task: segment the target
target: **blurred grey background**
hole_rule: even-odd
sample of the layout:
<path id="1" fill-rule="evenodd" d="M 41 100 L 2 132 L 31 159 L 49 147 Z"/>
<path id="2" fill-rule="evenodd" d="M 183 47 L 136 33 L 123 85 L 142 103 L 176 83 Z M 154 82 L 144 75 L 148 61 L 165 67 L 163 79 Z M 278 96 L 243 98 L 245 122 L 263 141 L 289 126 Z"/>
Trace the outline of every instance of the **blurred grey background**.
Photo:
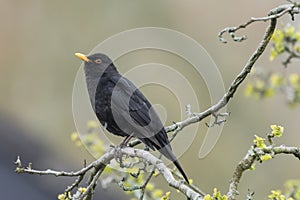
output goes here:
<path id="1" fill-rule="evenodd" d="M 12 162 L 19 154 L 25 163 L 32 162 L 34 167 L 40 169 L 74 170 L 81 168 L 84 158 L 90 162 L 94 159 L 88 152 L 75 146 L 69 136 L 75 129 L 72 113 L 72 92 L 74 80 L 81 63 L 73 54 L 78 51 L 88 53 L 99 43 L 113 35 L 129 29 L 148 26 L 170 28 L 181 32 L 193 38 L 207 50 L 219 68 L 227 88 L 254 50 L 264 33 L 267 23 L 256 23 L 238 33 L 247 35 L 249 39 L 242 43 L 230 43 L 226 45 L 218 42 L 217 33 L 226 26 L 234 26 L 246 21 L 251 17 L 265 16 L 270 9 L 283 2 L 266 0 L 242 1 L 234 0 L 215 2 L 194 0 L 182 1 L 177 0 L 155 1 L 46 1 L 2 1 L 0 3 L 0 55 L 1 61 L 0 82 L 0 156 L 1 196 L 11 199 L 55 199 L 73 179 L 36 176 L 30 175 L 17 175 L 13 172 L 15 168 Z M 225 194 L 235 166 L 251 146 L 254 133 L 263 136 L 270 130 L 269 125 L 276 124 L 285 126 L 285 135 L 277 142 L 300 147 L 297 121 L 300 117 L 299 106 L 293 109 L 288 108 L 283 97 L 278 95 L 271 99 L 258 101 L 245 97 L 243 93 L 244 84 L 237 92 L 233 100 L 229 103 L 228 110 L 231 114 L 226 123 L 219 141 L 211 153 L 203 159 L 198 159 L 198 152 L 207 128 L 201 121 L 197 135 L 188 151 L 179 159 L 187 173 L 202 190 L 209 193 L 215 186 Z M 282 156 L 255 167 L 255 171 L 245 173 L 240 185 L 241 197 L 245 197 L 248 189 L 256 192 L 255 197 L 265 198 L 271 189 L 283 188 L 284 181 L 291 178 L 299 178 L 299 161 L 287 156 Z M 172 64 L 174 57 L 158 51 L 141 51 L 121 58 L 117 63 L 121 73 L 126 73 L 137 59 L 140 63 L 152 61 Z M 146 86 L 143 90 L 153 103 L 162 103 L 170 112 L 175 106 L 170 94 Z M 285 70 L 280 65 L 280 58 L 270 64 L 268 49 L 256 65 L 271 71 L 300 72 L 294 65 Z M 190 76 L 203 110 L 210 106 L 209 95 L 203 80 Z M 97 199 L 108 199 L 112 191 L 120 191 L 116 185 L 106 191 L 98 190 Z M 166 191 L 172 190 L 172 199 L 184 199 L 181 195 L 161 181 L 160 186 Z M 166 125 L 178 120 L 176 113 L 167 116 Z M 290 19 L 286 17 L 279 21 L 279 26 L 284 25 Z M 187 134 L 189 129 L 182 131 L 182 135 Z M 177 66 L 187 64 L 178 62 Z M 123 196 L 125 200 L 131 196 Z M 188 76 L 192 72 L 185 72 Z M 164 99 L 161 95 L 167 95 Z"/>

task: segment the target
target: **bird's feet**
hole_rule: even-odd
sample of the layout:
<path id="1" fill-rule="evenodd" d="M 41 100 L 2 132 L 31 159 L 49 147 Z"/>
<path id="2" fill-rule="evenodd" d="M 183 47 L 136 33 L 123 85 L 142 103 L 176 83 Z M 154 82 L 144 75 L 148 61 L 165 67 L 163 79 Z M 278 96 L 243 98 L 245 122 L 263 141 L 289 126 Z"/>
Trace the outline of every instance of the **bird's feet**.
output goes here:
<path id="1" fill-rule="evenodd" d="M 115 150 L 114 157 L 114 158 L 116 161 L 116 162 L 120 163 L 121 166 L 122 164 L 122 155 L 123 157 L 122 151 L 121 151 L 124 146 L 125 145 L 119 144 L 115 146 L 113 146 Z"/>
<path id="2" fill-rule="evenodd" d="M 122 148 L 126 147 L 128 143 L 133 136 L 131 135 L 127 135 L 129 136 L 126 136 L 124 140 L 119 144 L 115 146 L 111 145 L 114 149 L 115 147 L 115 152 L 114 157 L 117 163 L 118 162 L 119 162 L 121 167 L 124 166 L 122 160 L 123 154 L 121 150 L 122 150 Z"/>

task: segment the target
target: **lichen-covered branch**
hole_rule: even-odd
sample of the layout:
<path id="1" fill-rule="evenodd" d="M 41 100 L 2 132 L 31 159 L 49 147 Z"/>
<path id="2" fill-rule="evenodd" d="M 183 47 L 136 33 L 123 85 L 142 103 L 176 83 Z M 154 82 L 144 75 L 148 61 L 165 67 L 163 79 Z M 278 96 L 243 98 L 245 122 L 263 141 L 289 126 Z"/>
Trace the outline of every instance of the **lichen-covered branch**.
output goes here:
<path id="1" fill-rule="evenodd" d="M 81 170 L 77 172 L 66 172 L 62 171 L 60 172 L 52 170 L 37 170 L 29 168 L 25 168 L 18 162 L 14 162 L 17 166 L 18 173 L 25 173 L 41 175 L 45 175 L 66 176 L 73 177 L 77 175 L 79 177 L 86 174 L 92 170 L 95 170 L 91 174 L 85 191 L 81 195 L 76 197 L 77 200 L 86 199 L 84 200 L 92 199 L 93 193 L 97 182 L 105 167 L 111 160 L 115 158 L 116 153 L 124 155 L 131 157 L 135 157 L 142 158 L 146 162 L 154 166 L 160 173 L 164 178 L 169 185 L 182 192 L 186 196 L 191 199 L 202 199 L 203 195 L 195 191 L 191 188 L 189 186 L 185 185 L 183 181 L 179 181 L 175 179 L 172 173 L 172 170 L 167 167 L 162 161 L 154 156 L 150 152 L 142 150 L 128 147 L 120 149 L 114 148 L 110 148 L 105 154 L 95 161 L 91 163 L 89 168 L 83 168 L 86 170 Z M 19 162 L 21 160 L 18 158 Z"/>
<path id="2" fill-rule="evenodd" d="M 266 155 L 270 155 L 274 157 L 275 156 L 281 154 L 289 154 L 293 155 L 300 160 L 300 148 L 294 147 L 287 147 L 283 145 L 275 147 L 271 146 L 269 146 L 262 148 L 257 147 L 255 148 L 250 148 L 245 156 L 238 164 L 234 171 L 233 176 L 230 182 L 229 189 L 228 193 L 227 194 L 228 200 L 235 200 L 238 194 L 238 185 L 241 179 L 244 172 L 252 167 L 256 160 L 257 161 L 262 162 L 261 157 L 261 156 Z"/>
<path id="3" fill-rule="evenodd" d="M 259 45 L 250 58 L 242 70 L 233 81 L 230 86 L 228 90 L 224 95 L 217 103 L 206 110 L 200 113 L 195 114 L 191 117 L 184 120 L 180 122 L 175 123 L 172 125 L 165 128 L 167 132 L 175 131 L 176 130 L 180 130 L 189 125 L 200 121 L 208 116 L 218 112 L 221 109 L 227 105 L 229 101 L 233 96 L 240 85 L 245 79 L 250 72 L 255 63 L 262 54 L 264 51 L 271 38 L 276 26 L 276 18 L 272 18 L 271 21 L 263 38 Z"/>
<path id="4" fill-rule="evenodd" d="M 202 192 L 184 184 L 184 182 L 176 180 L 173 175 L 171 170 L 160 160 L 147 151 L 128 147 L 117 150 L 114 148 L 109 149 L 104 155 L 97 160 L 90 164 L 94 166 L 88 170 L 82 171 L 82 173 L 75 172 L 59 172 L 52 170 L 44 170 L 24 169 L 21 165 L 16 162 L 17 168 L 19 169 L 19 173 L 25 173 L 41 175 L 46 175 L 65 176 L 74 177 L 76 173 L 78 177 L 84 175 L 90 171 L 90 170 L 94 169 L 95 171 L 91 173 L 90 180 L 86 189 L 80 196 L 76 197 L 76 199 L 92 199 L 93 193 L 97 182 L 105 167 L 105 163 L 109 163 L 113 159 L 116 152 L 114 151 L 120 151 L 121 154 L 131 157 L 136 157 L 144 159 L 148 163 L 154 166 L 160 173 L 164 178 L 169 185 L 174 188 L 178 190 L 191 200 L 201 200 L 204 196 Z M 275 147 L 269 146 L 264 148 L 256 147 L 255 148 L 251 147 L 248 151 L 244 158 L 239 162 L 235 170 L 234 169 L 233 177 L 230 182 L 229 189 L 227 195 L 228 199 L 233 200 L 237 198 L 238 192 L 238 185 L 242 177 L 242 175 L 246 170 L 250 169 L 255 162 L 256 161 L 262 162 L 261 158 L 265 155 L 272 155 L 273 157 L 280 154 L 289 154 L 293 155 L 300 160 L 300 149 L 296 147 L 289 147 L 283 145 Z"/>

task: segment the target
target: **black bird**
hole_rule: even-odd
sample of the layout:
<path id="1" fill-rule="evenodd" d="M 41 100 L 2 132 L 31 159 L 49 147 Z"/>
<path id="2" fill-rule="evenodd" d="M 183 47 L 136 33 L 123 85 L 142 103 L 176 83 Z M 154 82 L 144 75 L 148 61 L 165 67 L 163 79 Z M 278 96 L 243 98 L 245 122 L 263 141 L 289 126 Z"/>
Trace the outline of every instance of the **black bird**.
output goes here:
<path id="1" fill-rule="evenodd" d="M 130 81 L 121 75 L 117 70 L 111 59 L 106 55 L 99 53 L 93 54 L 89 56 L 79 53 L 74 54 L 79 58 L 84 61 L 84 69 L 87 87 L 91 103 L 97 117 L 104 128 L 113 134 L 120 136 L 125 137 L 121 145 L 126 145 L 129 140 L 134 136 L 143 142 L 147 146 L 153 150 L 157 149 L 161 153 L 167 158 L 173 162 L 183 176 L 186 182 L 189 183 L 187 176 L 173 153 L 168 137 L 161 121 L 151 104 L 136 86 Z"/>

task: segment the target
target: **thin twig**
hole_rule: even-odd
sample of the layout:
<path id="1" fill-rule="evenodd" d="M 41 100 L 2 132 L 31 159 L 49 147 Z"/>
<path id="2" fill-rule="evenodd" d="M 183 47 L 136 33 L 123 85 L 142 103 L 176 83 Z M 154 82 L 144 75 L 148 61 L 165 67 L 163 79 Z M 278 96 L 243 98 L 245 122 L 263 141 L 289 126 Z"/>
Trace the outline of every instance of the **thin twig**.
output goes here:
<path id="1" fill-rule="evenodd" d="M 287 13 L 294 14 L 298 14 L 299 12 L 299 7 L 296 7 L 295 4 L 286 4 L 277 7 L 273 9 L 269 12 L 268 16 L 259 18 L 252 18 L 248 21 L 245 23 L 238 26 L 233 27 L 229 27 L 225 28 L 219 32 L 218 36 L 221 42 L 226 43 L 228 42 L 223 38 L 223 34 L 228 33 L 229 33 L 234 41 L 236 41 L 240 42 L 248 38 L 245 36 L 243 36 L 239 37 L 235 36 L 235 32 L 239 30 L 240 29 L 248 27 L 251 24 L 255 22 L 262 21 L 266 22 L 267 21 L 274 19 L 276 19 L 282 16 Z"/>
<path id="2" fill-rule="evenodd" d="M 154 172 L 155 174 L 156 167 L 154 166 L 151 171 L 149 175 L 142 186 L 141 189 L 142 190 L 141 195 L 139 199 L 142 200 L 143 200 L 145 192 L 145 190 L 148 184 L 153 176 Z"/>
<path id="3" fill-rule="evenodd" d="M 104 169 L 105 168 L 101 168 L 97 170 L 94 171 L 97 173 L 94 173 L 90 182 L 89 183 L 87 188 L 86 189 L 86 193 L 85 191 L 79 199 L 80 200 L 91 200 L 93 196 L 95 188 L 97 184 L 97 181 L 102 173 Z"/>

